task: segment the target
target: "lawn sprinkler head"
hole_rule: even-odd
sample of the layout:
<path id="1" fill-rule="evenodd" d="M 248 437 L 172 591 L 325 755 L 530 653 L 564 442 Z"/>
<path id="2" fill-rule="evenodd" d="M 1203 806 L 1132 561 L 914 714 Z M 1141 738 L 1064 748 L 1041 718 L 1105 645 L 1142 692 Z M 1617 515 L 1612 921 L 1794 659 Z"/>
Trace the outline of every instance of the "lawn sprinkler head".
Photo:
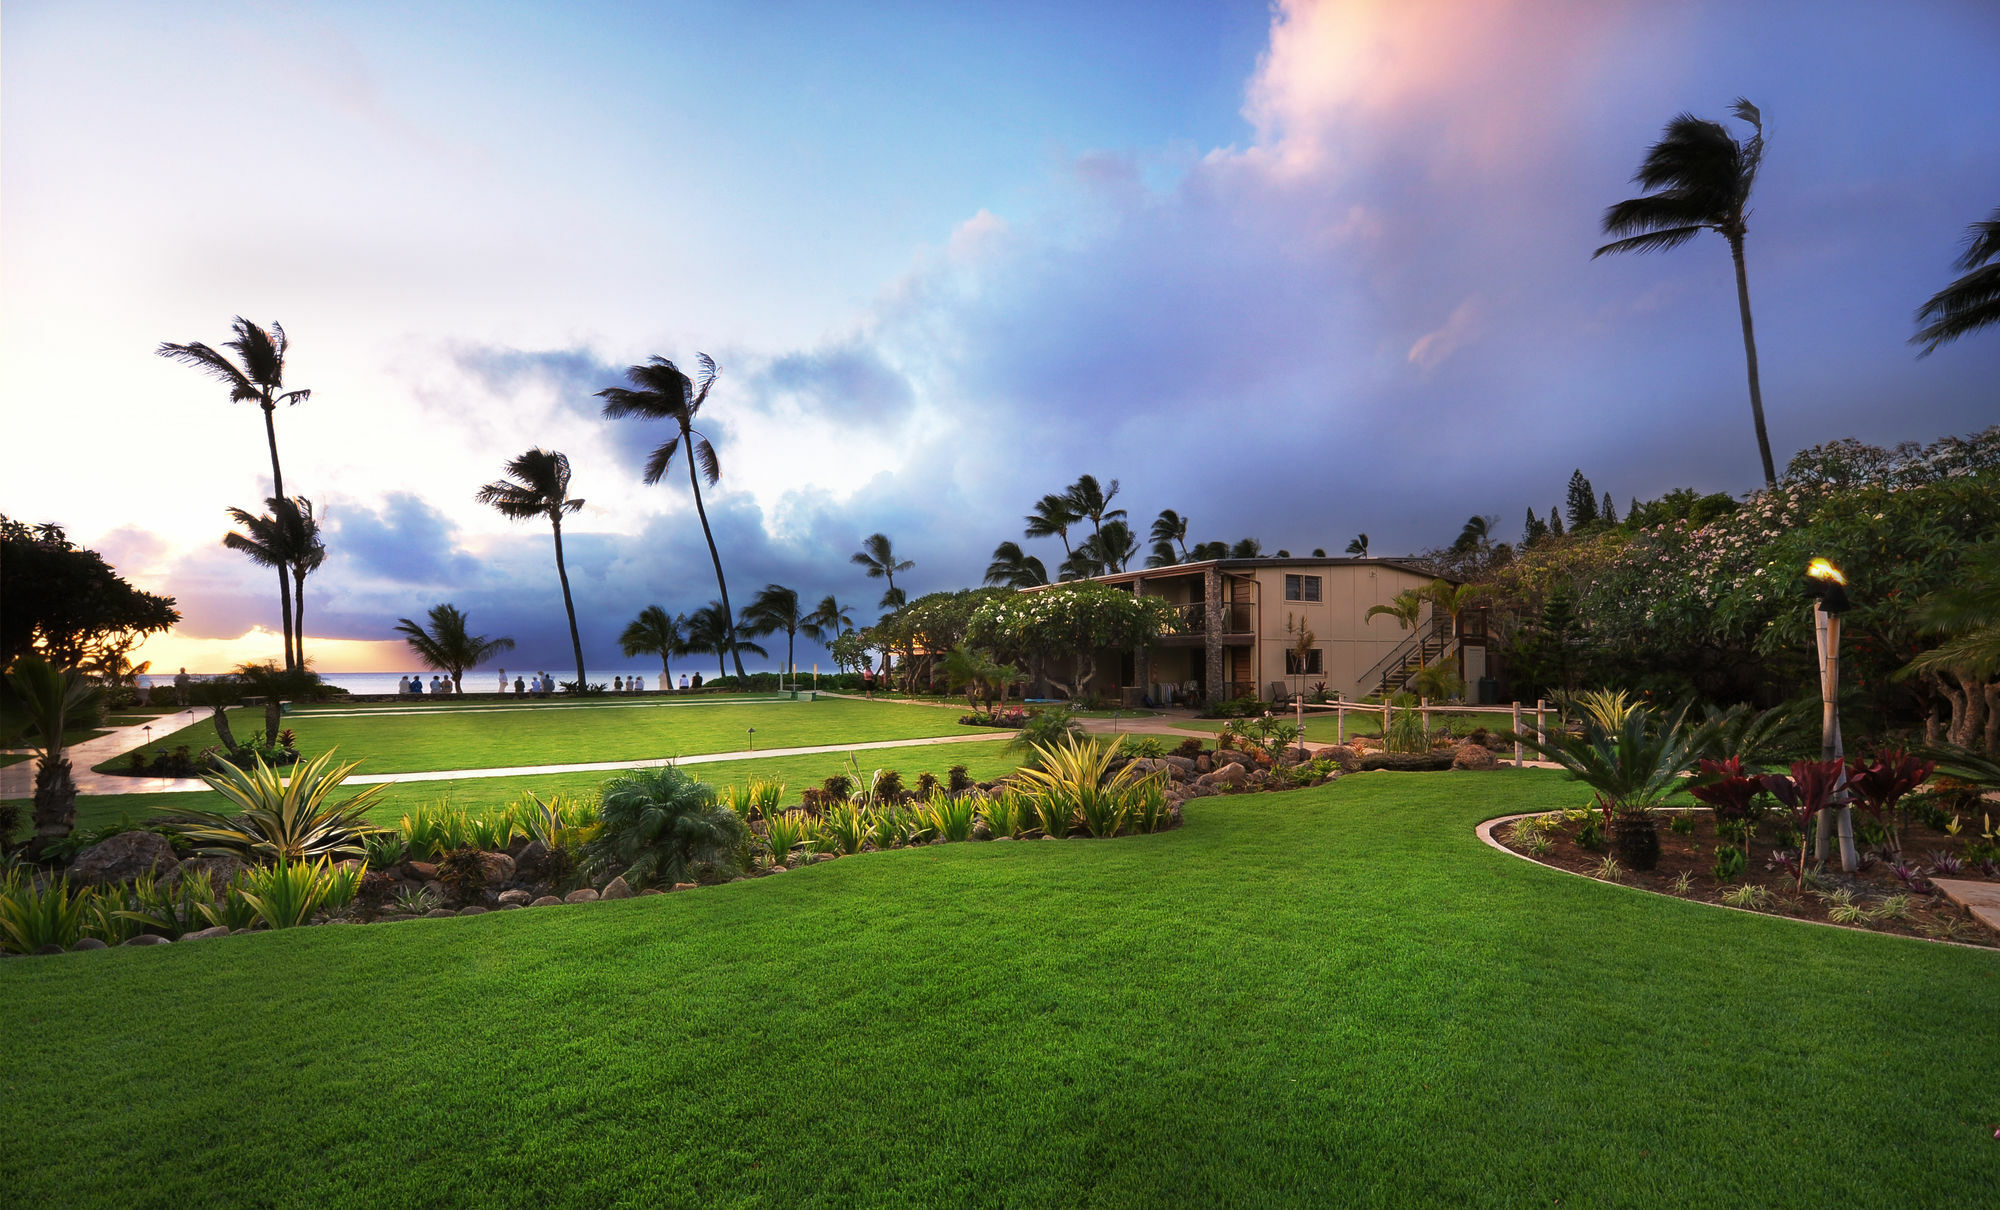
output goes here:
<path id="1" fill-rule="evenodd" d="M 1828 614 L 1844 613 L 1852 607 L 1846 590 L 1847 579 L 1837 566 L 1824 557 L 1814 557 L 1805 571 L 1809 581 L 1807 594 L 1817 600 L 1821 609 Z"/>

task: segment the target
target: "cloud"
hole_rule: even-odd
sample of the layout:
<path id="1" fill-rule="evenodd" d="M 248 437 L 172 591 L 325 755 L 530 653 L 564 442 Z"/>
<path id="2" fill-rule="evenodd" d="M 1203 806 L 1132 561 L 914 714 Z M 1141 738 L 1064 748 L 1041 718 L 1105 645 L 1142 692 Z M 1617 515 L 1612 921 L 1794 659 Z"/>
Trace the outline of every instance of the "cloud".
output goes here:
<path id="1" fill-rule="evenodd" d="M 429 585 L 459 582 L 478 573 L 479 560 L 456 546 L 456 526 L 416 493 L 404 491 L 387 494 L 380 510 L 352 504 L 339 509 L 329 520 L 329 548 L 351 560 L 363 574 L 400 584 Z"/>
<path id="2" fill-rule="evenodd" d="M 1411 346 L 1407 354 L 1407 361 L 1426 373 L 1434 369 L 1476 335 L 1480 313 L 1480 308 L 1476 299 L 1467 299 L 1456 307 L 1443 325 L 1419 337 Z"/>

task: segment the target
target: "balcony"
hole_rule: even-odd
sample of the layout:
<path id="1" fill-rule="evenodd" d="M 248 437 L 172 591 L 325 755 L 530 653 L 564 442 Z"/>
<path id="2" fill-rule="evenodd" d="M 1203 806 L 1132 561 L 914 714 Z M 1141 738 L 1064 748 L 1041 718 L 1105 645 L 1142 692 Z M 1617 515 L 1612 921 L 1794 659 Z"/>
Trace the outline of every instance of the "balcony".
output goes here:
<path id="1" fill-rule="evenodd" d="M 1208 616 L 1206 603 L 1201 602 L 1176 605 L 1160 642 L 1162 646 L 1200 646 L 1205 641 Z M 1250 646 L 1254 637 L 1254 607 L 1247 603 L 1231 603 L 1223 606 L 1223 641 L 1226 646 Z"/>

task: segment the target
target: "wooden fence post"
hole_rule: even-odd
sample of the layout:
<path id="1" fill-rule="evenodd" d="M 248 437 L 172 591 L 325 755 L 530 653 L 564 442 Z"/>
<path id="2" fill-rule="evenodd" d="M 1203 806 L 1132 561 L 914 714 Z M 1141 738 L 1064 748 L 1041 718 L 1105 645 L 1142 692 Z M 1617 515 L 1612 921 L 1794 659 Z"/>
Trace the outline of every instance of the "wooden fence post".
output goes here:
<path id="1" fill-rule="evenodd" d="M 1429 710 L 1427 697 L 1419 697 L 1419 711 L 1424 734 L 1428 739 L 1429 731 Z"/>
<path id="2" fill-rule="evenodd" d="M 1536 734 L 1538 744 L 1546 744 L 1545 719 L 1544 715 L 1545 709 L 1545 699 L 1537 699 L 1536 706 Z"/>
<path id="3" fill-rule="evenodd" d="M 1520 739 L 1521 719 L 1521 708 L 1518 700 L 1513 703 L 1512 712 L 1513 725 L 1512 729 L 1515 736 L 1514 751 L 1514 763 L 1517 768 L 1523 767 L 1523 745 Z"/>
<path id="4" fill-rule="evenodd" d="M 1337 727 L 1337 744 L 1345 745 L 1344 733 L 1344 697 L 1340 694 L 1335 695 Z"/>

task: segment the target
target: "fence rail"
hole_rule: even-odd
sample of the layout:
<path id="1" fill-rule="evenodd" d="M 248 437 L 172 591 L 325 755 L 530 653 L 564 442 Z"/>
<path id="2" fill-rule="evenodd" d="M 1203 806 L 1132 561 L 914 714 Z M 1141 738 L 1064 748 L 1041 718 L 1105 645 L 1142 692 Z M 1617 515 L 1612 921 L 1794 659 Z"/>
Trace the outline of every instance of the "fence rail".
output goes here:
<path id="1" fill-rule="evenodd" d="M 1383 734 L 1387 734 L 1394 711 L 1416 712 L 1424 719 L 1426 733 L 1432 714 L 1497 714 L 1510 716 L 1512 722 L 1511 731 L 1517 737 L 1526 734 L 1522 727 L 1523 715 L 1532 715 L 1533 733 L 1538 743 L 1546 741 L 1549 705 L 1545 699 L 1538 699 L 1530 709 L 1518 701 L 1505 706 L 1447 705 L 1431 705 L 1427 699 L 1420 699 L 1417 706 L 1395 706 L 1387 700 L 1381 703 L 1350 703 L 1337 698 L 1330 703 L 1308 703 L 1300 699 L 1293 704 L 1302 728 L 1304 711 L 1333 712 L 1336 718 L 1336 743 L 1345 743 L 1345 719 L 1348 712 L 1371 715 L 1380 714 L 1383 721 Z M 1524 762 L 1524 746 L 1518 737 L 1514 745 L 1514 765 L 1520 768 Z"/>

